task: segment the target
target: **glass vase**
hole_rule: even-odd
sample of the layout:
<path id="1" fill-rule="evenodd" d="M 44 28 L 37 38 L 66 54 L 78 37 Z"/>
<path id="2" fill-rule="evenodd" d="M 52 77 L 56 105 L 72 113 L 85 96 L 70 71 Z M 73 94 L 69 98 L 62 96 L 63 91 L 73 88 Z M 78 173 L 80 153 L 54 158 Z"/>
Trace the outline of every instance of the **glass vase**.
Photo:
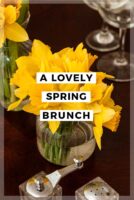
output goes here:
<path id="1" fill-rule="evenodd" d="M 9 105 L 17 100 L 17 99 L 14 92 L 15 92 L 16 87 L 10 84 L 10 80 L 13 76 L 13 75 L 16 71 L 17 70 L 16 59 L 21 56 L 27 55 L 28 53 L 27 49 L 26 49 L 20 44 L 15 42 L 9 41 L 7 41 L 5 46 L 3 46 L 0 50 L 0 104 L 6 109 L 7 109 Z"/>
<path id="2" fill-rule="evenodd" d="M 40 153 L 45 159 L 54 164 L 62 166 L 65 166 L 73 164 L 73 159 L 76 158 L 80 158 L 84 161 L 88 159 L 93 153 L 95 149 L 95 140 L 93 135 L 93 131 L 92 124 L 85 122 L 62 122 L 55 134 L 54 133 L 53 135 L 48 126 L 48 122 L 41 122 L 38 116 L 37 119 L 36 125 L 37 133 L 37 143 L 38 149 Z"/>
<path id="3" fill-rule="evenodd" d="M 7 109 L 9 105 L 17 100 L 17 99 L 15 96 L 14 92 L 16 88 L 15 86 L 11 86 L 10 83 L 10 79 L 16 71 L 17 70 L 16 59 L 20 57 L 20 56 L 24 56 L 28 54 L 31 48 L 31 42 L 27 41 L 22 43 L 19 43 L 8 40 L 6 40 L 2 48 L 0 48 L 0 104 L 6 109 Z M 22 5 L 25 7 L 19 18 L 17 22 L 24 28 L 26 29 L 30 19 L 29 5 L 28 4 L 26 5 Z M 18 108 L 13 111 L 17 111 L 21 110 L 21 107 Z"/>

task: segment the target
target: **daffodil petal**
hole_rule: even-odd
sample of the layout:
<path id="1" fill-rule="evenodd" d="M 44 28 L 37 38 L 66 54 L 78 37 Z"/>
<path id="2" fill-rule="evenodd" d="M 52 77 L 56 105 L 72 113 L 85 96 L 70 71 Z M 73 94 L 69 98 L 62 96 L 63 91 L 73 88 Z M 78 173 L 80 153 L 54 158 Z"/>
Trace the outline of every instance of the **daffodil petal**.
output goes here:
<path id="1" fill-rule="evenodd" d="M 28 40 L 29 38 L 27 33 L 24 28 L 23 28 L 17 23 L 12 23 L 14 24 L 5 25 L 5 35 L 7 39 L 17 42 L 23 42 Z"/>
<path id="2" fill-rule="evenodd" d="M 19 69 L 24 69 L 28 71 L 31 75 L 31 76 L 35 76 L 38 71 L 39 71 L 39 67 L 40 63 L 34 58 L 31 56 L 23 56 L 21 57 L 16 60 L 17 66 Z"/>
<path id="3" fill-rule="evenodd" d="M 31 103 L 30 103 L 26 105 L 24 105 L 23 110 L 26 112 L 31 113 L 37 115 L 41 114 L 40 113 L 40 108 L 36 106 L 31 105 Z"/>
<path id="4" fill-rule="evenodd" d="M 80 85 L 81 84 L 59 84 L 59 90 L 62 91 L 79 91 Z"/>
<path id="5" fill-rule="evenodd" d="M 61 109 L 64 110 L 85 110 L 86 108 L 86 104 L 82 103 L 84 102 L 78 102 L 80 103 L 76 102 L 75 103 L 73 102 L 74 103 L 68 102 L 63 102 L 61 105 Z"/>
<path id="6" fill-rule="evenodd" d="M 22 99 L 19 100 L 9 105 L 8 110 L 9 111 L 13 110 L 19 106 L 22 101 Z"/>
<path id="7" fill-rule="evenodd" d="M 61 56 L 65 55 L 68 51 L 73 50 L 73 48 L 67 47 L 63 49 L 58 52 L 59 55 Z"/>
<path id="8" fill-rule="evenodd" d="M 42 61 L 47 62 L 47 60 L 51 57 L 52 53 L 49 46 L 47 45 L 46 45 L 39 40 L 35 40 L 33 41 L 32 50 L 32 56 L 34 56 L 41 60 L 41 61 L 44 60 Z"/>
<path id="9" fill-rule="evenodd" d="M 11 79 L 10 81 L 11 85 L 15 85 L 23 89 L 24 91 L 24 89 L 28 91 L 27 92 L 31 90 L 31 86 L 35 84 L 36 82 L 36 80 L 24 69 L 22 70 L 18 69 Z"/>
<path id="10" fill-rule="evenodd" d="M 48 124 L 49 122 L 49 127 L 52 133 L 54 134 L 56 132 L 60 125 L 60 122 L 58 121 L 49 121 Z"/>
<path id="11" fill-rule="evenodd" d="M 115 110 L 111 108 L 107 107 L 103 107 L 102 113 L 102 117 L 103 123 L 105 123 L 109 121 L 113 118 L 115 114 Z"/>
<path id="12" fill-rule="evenodd" d="M 93 110 L 93 113 L 96 114 L 101 112 L 102 110 L 102 109 L 101 105 L 95 102 L 88 104 L 87 107 L 88 110 Z"/>
<path id="13" fill-rule="evenodd" d="M 109 129 L 113 132 L 116 132 L 118 128 L 120 121 L 121 116 L 119 111 L 117 111 L 114 116 L 111 120 L 103 124 L 103 126 Z"/>
<path id="14" fill-rule="evenodd" d="M 103 112 L 95 114 L 94 115 L 94 122 L 95 126 L 100 127 L 102 127 L 103 122 L 102 113 Z"/>
<path id="15" fill-rule="evenodd" d="M 113 107 L 115 111 L 121 112 L 122 111 L 122 107 L 118 105 L 116 105 Z"/>
<path id="16" fill-rule="evenodd" d="M 106 104 L 107 102 L 107 100 L 108 102 L 111 97 L 112 92 L 114 88 L 113 84 L 112 84 L 106 88 L 108 89 L 106 90 L 104 95 L 100 102 L 100 104 Z"/>
<path id="17" fill-rule="evenodd" d="M 89 64 L 88 62 L 89 68 L 87 69 L 90 69 L 92 65 L 96 60 L 98 57 L 99 56 L 94 55 L 93 57 L 90 53 L 89 58 Z"/>
<path id="18" fill-rule="evenodd" d="M 101 140 L 103 133 L 103 128 L 101 127 L 93 127 L 94 135 L 96 142 L 100 150 L 101 150 Z"/>
<path id="19" fill-rule="evenodd" d="M 17 88 L 15 91 L 15 96 L 21 99 L 22 99 L 26 98 L 27 94 L 25 90 L 22 88 Z"/>
<path id="20" fill-rule="evenodd" d="M 0 29 L 0 49 L 3 45 L 5 40 L 5 36 L 3 28 L 1 31 Z"/>

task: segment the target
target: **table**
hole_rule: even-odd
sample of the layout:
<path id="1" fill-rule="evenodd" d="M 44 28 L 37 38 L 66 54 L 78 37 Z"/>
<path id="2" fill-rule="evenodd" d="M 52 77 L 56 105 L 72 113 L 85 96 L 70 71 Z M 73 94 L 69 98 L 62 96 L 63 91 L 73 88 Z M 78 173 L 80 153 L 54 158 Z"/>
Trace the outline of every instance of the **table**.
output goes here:
<path id="1" fill-rule="evenodd" d="M 113 96 L 115 100 L 116 104 L 120 104 L 123 108 L 122 116 L 120 126 L 116 134 L 105 129 L 102 144 L 102 151 L 100 151 L 96 148 L 95 152 L 90 159 L 85 162 L 85 166 L 82 170 L 74 172 L 69 176 L 63 179 L 60 184 L 63 188 L 63 195 L 74 195 L 74 191 L 90 180 L 98 176 L 102 177 L 107 182 L 122 195 L 126 195 L 129 196 L 130 192 L 130 124 L 130 83 L 114 83 L 115 90 Z M 61 167 L 49 163 L 42 158 L 37 149 L 36 140 L 36 128 L 35 124 L 36 120 L 35 116 L 22 112 L 9 112 L 5 111 L 4 125 L 5 129 L 5 180 L 5 195 L 19 195 L 18 186 L 20 184 L 30 177 L 42 170 L 49 173 Z M 91 31 L 100 27 L 101 25 L 101 19 L 98 14 L 98 13 L 90 9 L 85 4 L 55 5 L 43 4 L 45 5 L 31 5 L 30 11 L 31 13 L 31 19 L 28 27 L 28 31 L 31 39 L 39 39 L 51 46 L 53 51 L 57 51 L 67 46 L 75 46 L 79 43 L 84 41 L 86 35 Z M 129 33 L 128 35 L 126 48 L 129 50 Z M 100 56 L 101 54 L 92 51 Z"/>

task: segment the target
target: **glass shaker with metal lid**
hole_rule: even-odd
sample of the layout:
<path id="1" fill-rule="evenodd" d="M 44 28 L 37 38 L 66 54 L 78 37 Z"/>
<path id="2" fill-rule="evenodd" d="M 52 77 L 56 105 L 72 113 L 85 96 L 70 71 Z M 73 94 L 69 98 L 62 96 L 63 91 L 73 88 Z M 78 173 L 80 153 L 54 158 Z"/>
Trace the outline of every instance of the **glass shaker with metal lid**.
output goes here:
<path id="1" fill-rule="evenodd" d="M 21 200 L 36 200 L 34 199 L 43 200 L 62 200 L 62 190 L 61 186 L 58 185 L 59 181 L 65 176 L 76 170 L 83 168 L 83 162 L 80 160 L 74 159 L 74 164 L 71 165 L 61 169 L 57 170 L 50 174 L 46 175 L 43 171 L 37 174 L 19 186 L 20 193 L 21 197 Z"/>
<path id="2" fill-rule="evenodd" d="M 77 190 L 75 194 L 76 196 L 76 200 L 119 200 L 119 194 L 109 185 L 102 179 L 99 177 L 98 177 L 93 180 L 89 182 Z"/>

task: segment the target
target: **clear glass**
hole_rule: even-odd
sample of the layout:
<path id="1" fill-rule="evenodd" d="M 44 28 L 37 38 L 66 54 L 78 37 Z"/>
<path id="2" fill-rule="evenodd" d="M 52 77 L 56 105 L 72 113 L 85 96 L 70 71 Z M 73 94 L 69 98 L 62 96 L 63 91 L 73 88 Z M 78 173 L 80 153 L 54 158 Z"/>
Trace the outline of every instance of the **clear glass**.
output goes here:
<path id="1" fill-rule="evenodd" d="M 7 42 L 7 47 L 4 47 L 0 49 L 0 103 L 3 107 L 7 108 L 8 107 L 10 103 L 12 103 L 17 100 L 14 93 L 15 89 L 16 89 L 15 86 L 11 85 L 10 84 L 10 79 L 13 75 L 17 69 L 16 63 L 16 59 L 20 56 L 27 55 L 27 50 L 20 44 L 13 42 L 9 41 L 11 42 Z"/>
<path id="2" fill-rule="evenodd" d="M 52 194 L 51 195 L 51 196 L 46 197 L 42 198 L 41 196 L 41 198 L 37 198 L 33 196 L 32 196 L 28 193 L 26 189 L 27 181 L 26 181 L 19 186 L 20 196 L 20 200 L 36 200 L 34 199 L 43 200 L 62 200 L 62 187 L 59 185 L 56 186 Z M 43 176 L 41 175 L 45 176 L 46 175 L 45 172 L 43 172 L 43 171 L 35 175 L 35 177 L 40 175 Z"/>
<path id="3" fill-rule="evenodd" d="M 118 49 L 119 47 L 119 34 L 109 29 L 108 25 L 106 23 L 104 19 L 103 22 L 101 29 L 96 30 L 88 34 L 86 38 L 86 42 L 88 46 L 95 50 L 102 52 L 106 52 Z M 98 1 L 96 0 L 95 1 L 89 0 L 83 0 L 89 7 L 97 11 L 98 11 Z M 102 0 L 99 2 L 103 4 L 103 0 Z"/>
<path id="4" fill-rule="evenodd" d="M 16 63 L 16 59 L 21 56 L 27 55 L 29 52 L 31 46 L 31 42 L 30 44 L 29 41 L 22 43 L 17 43 L 12 41 L 6 40 L 3 47 L 1 48 L 0 49 L 0 104 L 6 109 L 12 103 L 17 100 L 14 93 L 15 89 L 16 89 L 15 86 L 10 85 L 10 79 L 16 71 L 17 69 Z M 29 22 L 30 18 L 30 12 L 28 12 L 26 16 L 26 18 L 21 25 L 25 28 L 26 28 Z M 17 111 L 21 110 L 21 106 L 20 108 L 13 110 L 16 111 Z"/>
<path id="5" fill-rule="evenodd" d="M 31 17 L 29 10 L 27 13 L 27 16 L 25 20 L 22 24 L 22 26 L 26 29 L 30 20 L 30 16 Z"/>
<path id="6" fill-rule="evenodd" d="M 103 56 L 98 62 L 97 67 L 99 71 L 102 71 L 114 76 L 115 78 L 114 80 L 118 82 L 126 82 L 134 79 L 134 55 L 129 53 L 125 52 L 125 46 L 126 34 L 127 28 L 131 28 L 134 27 L 134 1 L 132 0 L 127 0 L 126 4 L 119 8 L 112 9 L 111 10 L 109 6 L 101 7 L 101 5 L 99 11 L 102 17 L 106 19 L 107 23 L 120 29 L 120 48 L 118 52 L 109 53 L 109 54 Z M 118 0 L 117 3 L 118 5 Z"/>
<path id="7" fill-rule="evenodd" d="M 113 7 L 108 5 L 110 4 L 106 4 L 102 6 L 100 5 L 102 4 L 97 4 L 100 6 L 98 7 L 100 15 L 104 18 L 106 22 L 112 26 L 116 27 L 117 28 L 133 28 L 134 26 L 134 1 L 132 0 L 127 0 L 125 4 L 123 6 L 119 7 L 111 8 Z M 114 3 L 115 1 L 118 6 L 118 0 L 114 0 Z M 109 0 L 102 0 L 107 2 Z"/>
<path id="8" fill-rule="evenodd" d="M 55 134 L 52 134 L 49 128 L 48 127 L 48 123 L 46 122 L 41 122 L 38 116 L 37 121 L 37 143 L 39 151 L 44 158 L 50 162 L 55 164 L 58 165 L 65 166 L 70 165 L 74 163 L 73 159 L 82 157 L 83 161 L 88 159 L 91 156 L 95 149 L 95 140 L 93 136 L 93 132 L 92 125 L 88 123 L 84 122 L 75 123 L 69 122 L 62 122 L 58 130 Z"/>
<path id="9" fill-rule="evenodd" d="M 99 177 L 98 177 L 93 180 L 89 182 L 77 190 L 76 189 L 75 195 L 75 199 L 78 200 L 119 200 L 119 194 L 109 185 L 102 179 Z"/>

